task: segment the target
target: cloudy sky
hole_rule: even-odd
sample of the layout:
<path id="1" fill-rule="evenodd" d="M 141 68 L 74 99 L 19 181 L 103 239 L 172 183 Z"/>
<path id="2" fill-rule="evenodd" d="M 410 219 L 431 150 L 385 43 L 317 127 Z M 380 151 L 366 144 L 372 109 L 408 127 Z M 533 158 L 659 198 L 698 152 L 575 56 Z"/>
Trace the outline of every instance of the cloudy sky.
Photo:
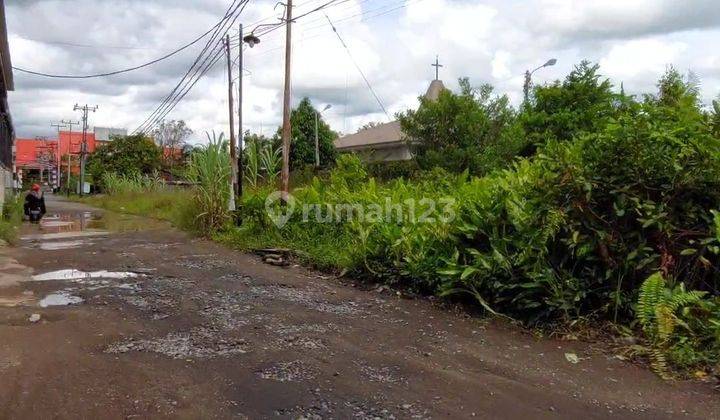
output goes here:
<path id="1" fill-rule="evenodd" d="M 657 79 L 670 63 L 683 72 L 691 71 L 700 78 L 703 97 L 706 103 L 720 94 L 720 8 L 715 0 L 339 0 L 326 11 L 391 115 L 414 105 L 435 75 L 431 65 L 437 53 L 443 66 L 440 76 L 450 88 L 456 87 L 458 77 L 468 76 L 473 84 L 489 82 L 518 104 L 522 94 L 523 72 L 556 57 L 559 64 L 536 72 L 534 82 L 541 83 L 564 77 L 582 58 L 600 63 L 602 73 L 631 93 L 652 92 Z M 106 72 L 142 64 L 190 42 L 220 20 L 231 0 L 5 0 L 12 60 L 15 66 L 53 74 L 86 74 Z M 18 136 L 52 135 L 51 121 L 80 117 L 72 108 L 75 103 L 98 105 L 100 110 L 91 115 L 90 125 L 137 128 L 183 76 L 203 46 L 200 42 L 180 54 L 139 71 L 111 77 L 79 80 L 49 79 L 15 72 L 15 92 L 10 92 L 10 104 Z M 292 92 L 294 104 L 307 95 L 318 107 L 333 106 L 324 114 L 335 131 L 353 132 L 363 123 L 388 120 L 321 12 L 313 13 L 294 23 Z M 244 128 L 270 135 L 281 121 L 284 32 L 278 29 L 264 37 L 257 47 L 245 50 Z M 224 131 L 227 124 L 226 72 L 224 62 L 219 62 L 166 118 L 184 119 L 195 132 L 195 141 L 201 141 L 206 130 Z M 249 29 L 258 23 L 275 23 L 283 8 L 273 9 L 275 1 L 252 0 L 240 18 Z M 297 16 L 329 1 L 325 0 L 297 0 L 293 13 Z"/>

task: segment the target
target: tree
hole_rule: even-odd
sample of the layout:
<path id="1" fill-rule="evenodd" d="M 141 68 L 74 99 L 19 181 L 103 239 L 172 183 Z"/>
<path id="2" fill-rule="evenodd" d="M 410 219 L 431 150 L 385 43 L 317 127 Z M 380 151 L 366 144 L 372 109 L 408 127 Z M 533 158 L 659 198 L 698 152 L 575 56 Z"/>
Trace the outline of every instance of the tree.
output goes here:
<path id="1" fill-rule="evenodd" d="M 478 88 L 471 87 L 468 79 L 460 79 L 461 92 L 456 94 L 448 90 L 443 91 L 437 100 L 430 100 L 421 96 L 419 108 L 398 115 L 404 137 L 411 148 L 419 166 L 424 169 L 439 167 L 455 172 L 461 172 L 467 169 L 474 174 L 484 174 L 495 168 L 506 165 L 523 146 L 523 140 L 516 121 L 516 114 L 506 96 L 492 96 L 493 88 L 489 85 L 484 85 Z"/>
<path id="2" fill-rule="evenodd" d="M 162 156 L 164 160 L 169 167 L 169 170 L 172 176 L 175 164 L 184 157 L 189 150 L 185 140 L 193 133 L 183 120 L 172 120 L 167 123 L 164 119 L 153 132 L 152 134 L 157 144 L 163 152 Z"/>
<path id="3" fill-rule="evenodd" d="M 713 135 L 717 138 L 720 138 L 720 99 L 712 101 L 712 110 L 710 116 L 710 123 Z"/>
<path id="4" fill-rule="evenodd" d="M 312 105 L 309 98 L 305 97 L 296 108 L 292 110 L 291 115 L 292 134 L 290 152 L 290 165 L 293 170 L 301 168 L 306 165 L 315 165 L 315 134 L 316 110 Z M 318 116 L 318 137 L 320 161 L 322 166 L 327 166 L 334 163 L 337 153 L 334 144 L 337 135 L 322 118 L 322 116 Z M 274 142 L 277 148 L 281 143 L 281 128 L 279 128 L 274 138 Z"/>
<path id="5" fill-rule="evenodd" d="M 533 146 L 538 146 L 544 144 L 551 139 L 566 141 L 572 139 L 581 133 L 595 132 L 602 130 L 616 112 L 617 95 L 612 92 L 612 85 L 608 79 L 604 79 L 598 74 L 599 66 L 584 60 L 569 74 L 563 82 L 557 81 L 551 85 L 541 86 L 536 86 L 533 91 L 533 99 L 525 105 L 521 118 L 527 135 Z M 533 147 L 526 154 L 535 153 Z"/>
<path id="6" fill-rule="evenodd" d="M 161 149 L 148 137 L 142 134 L 126 136 L 117 136 L 110 142 L 97 148 L 95 152 L 88 156 L 87 170 L 96 183 L 101 182 L 103 174 L 108 172 L 120 175 L 131 175 L 135 174 L 146 175 L 158 171 L 161 166 Z"/>
<path id="7" fill-rule="evenodd" d="M 153 136 L 158 146 L 162 148 L 181 148 L 184 146 L 188 136 L 190 136 L 193 132 L 186 124 L 183 120 L 172 120 L 167 123 L 164 119 L 152 133 Z"/>

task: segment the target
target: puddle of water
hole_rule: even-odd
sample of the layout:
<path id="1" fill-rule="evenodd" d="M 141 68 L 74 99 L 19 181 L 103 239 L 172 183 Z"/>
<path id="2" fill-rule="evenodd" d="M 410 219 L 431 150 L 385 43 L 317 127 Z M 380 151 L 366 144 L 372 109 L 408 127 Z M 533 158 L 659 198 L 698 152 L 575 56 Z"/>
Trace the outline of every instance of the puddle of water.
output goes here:
<path id="1" fill-rule="evenodd" d="M 32 281 L 70 280 L 93 279 L 97 278 L 108 279 L 119 279 L 134 278 L 139 276 L 139 274 L 132 272 L 115 272 L 104 270 L 92 272 L 87 272 L 75 269 L 67 269 L 63 270 L 59 270 L 32 276 Z"/>
<path id="2" fill-rule="evenodd" d="M 72 241 L 45 242 L 40 244 L 40 250 L 46 250 L 51 251 L 56 250 L 75 249 L 80 247 L 84 245 L 92 245 L 92 242 L 88 241 L 80 240 L 76 240 Z"/>
<path id="3" fill-rule="evenodd" d="M 53 220 L 49 221 L 45 220 L 46 221 L 41 222 L 41 228 L 45 229 L 46 228 L 61 227 L 65 227 L 72 226 L 74 222 L 70 221 Z"/>
<path id="4" fill-rule="evenodd" d="M 88 230 L 84 231 L 77 231 L 65 232 L 53 233 L 35 234 L 25 235 L 20 238 L 24 241 L 37 240 L 41 240 L 48 241 L 46 240 L 67 239 L 80 237 L 103 236 L 109 235 L 107 231 L 95 230 Z"/>
<path id="5" fill-rule="evenodd" d="M 46 296 L 41 300 L 40 299 L 39 305 L 44 308 L 51 306 L 65 306 L 79 304 L 85 301 L 81 297 L 72 295 L 64 291 L 59 292 L 50 294 Z"/>

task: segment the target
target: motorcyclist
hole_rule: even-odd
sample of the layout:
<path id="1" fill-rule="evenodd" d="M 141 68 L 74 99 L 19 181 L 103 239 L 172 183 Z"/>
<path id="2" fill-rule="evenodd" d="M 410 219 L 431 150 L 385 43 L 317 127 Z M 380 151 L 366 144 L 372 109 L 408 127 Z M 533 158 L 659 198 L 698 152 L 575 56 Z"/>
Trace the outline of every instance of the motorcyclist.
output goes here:
<path id="1" fill-rule="evenodd" d="M 46 211 L 45 203 L 42 191 L 38 184 L 33 184 L 30 192 L 25 196 L 24 211 L 25 214 L 32 223 L 39 223 L 40 219 L 45 215 Z"/>

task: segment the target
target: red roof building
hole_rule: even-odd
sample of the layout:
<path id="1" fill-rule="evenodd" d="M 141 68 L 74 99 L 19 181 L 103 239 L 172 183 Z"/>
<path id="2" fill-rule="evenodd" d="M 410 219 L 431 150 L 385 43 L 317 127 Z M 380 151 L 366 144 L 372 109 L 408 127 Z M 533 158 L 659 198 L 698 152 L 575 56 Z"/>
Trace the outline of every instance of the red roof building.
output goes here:
<path id="1" fill-rule="evenodd" d="M 74 174 L 79 172 L 79 162 L 77 157 L 80 153 L 83 136 L 81 132 L 60 131 L 60 146 L 58 154 L 58 139 L 37 139 L 17 138 L 15 142 L 15 166 L 19 179 L 30 178 L 41 182 L 45 181 L 56 184 L 57 171 L 58 167 L 67 171 L 67 162 L 68 150 L 71 156 L 71 170 Z M 87 153 L 93 153 L 98 145 L 94 133 L 86 133 Z M 61 157 L 62 161 L 57 158 Z"/>

